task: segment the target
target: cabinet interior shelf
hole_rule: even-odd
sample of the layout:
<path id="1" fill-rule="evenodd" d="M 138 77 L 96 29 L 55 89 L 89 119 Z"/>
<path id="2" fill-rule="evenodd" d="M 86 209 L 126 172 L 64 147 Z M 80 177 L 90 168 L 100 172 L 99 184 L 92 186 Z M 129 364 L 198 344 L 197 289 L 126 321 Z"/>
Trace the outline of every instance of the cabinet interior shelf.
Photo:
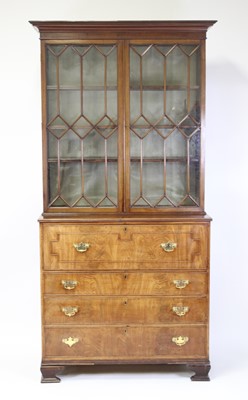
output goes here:
<path id="1" fill-rule="evenodd" d="M 83 162 L 89 162 L 94 163 L 101 162 L 105 162 L 105 157 L 85 157 L 84 159 L 83 157 Z M 175 157 L 166 157 L 166 162 L 187 162 L 187 157 L 173 156 Z M 144 157 L 142 160 L 144 162 L 148 162 L 152 163 L 156 162 L 160 163 L 165 161 L 163 157 L 159 158 L 148 157 Z M 82 158 L 65 158 L 61 157 L 59 160 L 64 163 L 69 162 L 82 162 Z M 107 162 L 117 162 L 119 158 L 113 157 L 107 157 Z M 132 162 L 140 162 L 141 158 L 139 157 L 131 157 L 130 160 Z M 49 158 L 48 161 L 50 163 L 56 163 L 58 162 L 58 158 Z M 199 158 L 191 157 L 190 158 L 190 162 L 197 163 L 199 162 Z"/>
<path id="2" fill-rule="evenodd" d="M 142 85 L 142 87 L 139 86 L 141 85 L 131 85 L 130 88 L 131 91 L 140 91 L 142 88 L 142 91 L 165 91 L 163 90 L 172 91 L 191 90 L 197 90 L 201 87 L 198 85 L 188 87 L 187 85 L 165 85 L 167 86 L 161 85 Z M 106 86 L 84 86 L 80 87 L 71 85 L 60 85 L 58 88 L 57 85 L 47 85 L 47 90 L 57 90 L 57 89 L 65 91 L 82 91 L 105 91 L 103 90 L 112 91 L 117 91 L 118 87 L 110 85 L 105 87 Z"/>

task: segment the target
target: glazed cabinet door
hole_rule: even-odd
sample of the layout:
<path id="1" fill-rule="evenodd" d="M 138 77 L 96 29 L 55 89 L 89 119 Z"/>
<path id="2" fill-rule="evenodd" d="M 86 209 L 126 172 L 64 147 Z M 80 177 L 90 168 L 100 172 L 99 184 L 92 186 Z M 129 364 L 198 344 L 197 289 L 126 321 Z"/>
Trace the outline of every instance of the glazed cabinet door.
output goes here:
<path id="1" fill-rule="evenodd" d="M 122 107 L 120 101 L 120 97 L 122 89 L 122 66 L 120 61 L 122 54 L 122 44 L 117 41 L 103 41 L 55 42 L 47 41 L 43 45 L 43 92 L 44 118 L 43 122 L 45 147 L 44 160 L 45 210 L 57 212 L 77 211 L 106 211 L 114 212 L 120 209 L 122 201 L 122 146 L 120 140 L 122 128 Z"/>
<path id="2" fill-rule="evenodd" d="M 204 49 L 200 42 L 185 43 L 181 41 L 177 42 L 131 42 L 126 51 L 126 55 L 129 59 L 129 67 L 127 73 L 129 84 L 127 103 L 129 113 L 127 143 L 129 172 L 128 197 L 127 202 L 130 206 L 130 211 L 162 209 L 195 209 L 201 207 L 201 190 L 200 186 L 201 174 L 201 96 L 202 92 L 201 83 L 202 76 L 201 59 Z"/>

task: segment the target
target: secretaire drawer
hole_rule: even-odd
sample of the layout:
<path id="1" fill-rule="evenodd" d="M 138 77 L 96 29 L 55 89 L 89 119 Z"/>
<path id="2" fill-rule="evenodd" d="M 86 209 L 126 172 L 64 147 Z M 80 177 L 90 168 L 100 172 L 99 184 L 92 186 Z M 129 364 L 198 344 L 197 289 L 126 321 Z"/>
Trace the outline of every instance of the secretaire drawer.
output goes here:
<path id="1" fill-rule="evenodd" d="M 155 297 L 149 296 L 145 297 L 131 296 L 114 296 L 110 297 L 98 296 L 45 296 L 44 301 L 44 324 L 48 325 L 55 324 L 72 324 L 77 325 L 102 324 L 106 325 L 115 324 L 150 324 L 179 323 L 183 324 L 188 323 L 206 323 L 208 315 L 208 302 L 206 297 Z"/>
<path id="2" fill-rule="evenodd" d="M 159 269 L 166 265 L 170 268 L 184 268 L 205 269 L 208 264 L 208 225 L 202 225 L 130 225 L 106 225 L 66 224 L 62 225 L 50 224 L 44 224 L 42 232 L 44 269 L 49 270 L 58 270 L 117 269 L 127 268 L 131 269 L 140 268 L 149 268 L 150 263 L 156 263 Z"/>
<path id="3" fill-rule="evenodd" d="M 151 326 L 107 326 L 85 327 L 81 328 L 77 327 L 45 328 L 44 359 L 66 357 L 69 359 L 95 360 L 132 360 L 173 359 L 180 360 L 186 358 L 195 359 L 206 358 L 208 354 L 207 343 L 207 326 L 181 326 L 179 325 L 170 327 L 166 326 L 159 327 Z"/>
<path id="4" fill-rule="evenodd" d="M 50 272 L 43 273 L 44 279 L 44 294 L 64 294 L 71 295 L 73 294 L 86 295 L 175 295 L 173 296 L 202 295 L 207 294 L 208 290 L 208 274 L 204 272 L 186 272 L 144 271 L 125 271 L 117 272 Z"/>

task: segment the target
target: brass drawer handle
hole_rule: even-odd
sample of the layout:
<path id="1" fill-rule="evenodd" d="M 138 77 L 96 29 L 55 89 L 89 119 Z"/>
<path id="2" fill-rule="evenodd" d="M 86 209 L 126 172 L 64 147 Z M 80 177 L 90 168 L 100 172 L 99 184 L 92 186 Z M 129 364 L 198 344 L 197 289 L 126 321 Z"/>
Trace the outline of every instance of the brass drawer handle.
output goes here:
<path id="1" fill-rule="evenodd" d="M 75 289 L 78 283 L 77 281 L 71 280 L 62 280 L 61 282 L 64 288 L 64 289 L 68 290 L 72 290 Z"/>
<path id="2" fill-rule="evenodd" d="M 179 337 L 174 337 L 172 338 L 172 342 L 176 344 L 176 345 L 181 347 L 182 346 L 186 344 L 189 340 L 189 338 L 185 336 L 177 336 Z"/>
<path id="3" fill-rule="evenodd" d="M 73 245 L 76 250 L 77 251 L 81 253 L 85 252 L 89 249 L 90 245 L 89 243 L 85 243 L 81 242 L 79 243 L 74 243 Z"/>
<path id="4" fill-rule="evenodd" d="M 189 307 L 187 306 L 175 306 L 171 308 L 173 309 L 172 310 L 176 315 L 180 317 L 185 315 L 189 310 Z"/>
<path id="5" fill-rule="evenodd" d="M 66 316 L 70 317 L 75 316 L 78 311 L 78 307 L 76 306 L 65 306 L 67 307 L 62 307 L 61 310 Z"/>
<path id="6" fill-rule="evenodd" d="M 177 289 L 182 289 L 186 287 L 190 282 L 189 280 L 173 280 L 173 283 Z"/>
<path id="7" fill-rule="evenodd" d="M 176 249 L 177 245 L 177 243 L 171 242 L 167 242 L 165 243 L 161 243 L 160 246 L 165 252 L 172 252 Z"/>
<path id="8" fill-rule="evenodd" d="M 70 347 L 71 347 L 77 343 L 79 342 L 79 338 L 69 337 L 70 338 L 66 338 L 62 339 L 62 342 Z"/>

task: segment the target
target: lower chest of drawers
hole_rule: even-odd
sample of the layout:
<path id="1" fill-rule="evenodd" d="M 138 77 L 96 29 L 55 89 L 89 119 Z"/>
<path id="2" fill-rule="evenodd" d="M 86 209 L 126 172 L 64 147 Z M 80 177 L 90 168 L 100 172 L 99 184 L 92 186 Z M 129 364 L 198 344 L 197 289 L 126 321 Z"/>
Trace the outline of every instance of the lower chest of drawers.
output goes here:
<path id="1" fill-rule="evenodd" d="M 62 363 L 67 364 L 87 361 L 92 363 L 113 362 L 161 362 L 208 359 L 208 262 L 209 226 L 205 225 L 114 226 L 86 226 L 82 224 L 46 224 L 41 225 L 42 306 L 43 342 L 43 363 L 47 364 Z"/>

